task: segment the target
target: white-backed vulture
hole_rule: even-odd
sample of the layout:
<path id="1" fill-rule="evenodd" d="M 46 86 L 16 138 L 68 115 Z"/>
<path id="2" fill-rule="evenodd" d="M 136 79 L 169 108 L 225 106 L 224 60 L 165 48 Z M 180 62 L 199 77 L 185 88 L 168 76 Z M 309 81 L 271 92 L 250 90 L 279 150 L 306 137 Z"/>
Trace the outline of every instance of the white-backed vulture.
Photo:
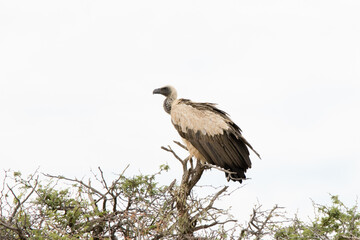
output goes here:
<path id="1" fill-rule="evenodd" d="M 243 179 L 246 179 L 245 173 L 248 168 L 251 168 L 251 164 L 248 147 L 260 158 L 259 154 L 255 151 L 246 139 L 242 136 L 241 129 L 229 118 L 228 114 L 221 110 L 211 103 L 201 103 L 193 102 L 187 99 L 177 99 L 177 92 L 171 85 L 153 90 L 153 94 L 163 94 L 166 98 L 163 105 L 165 111 L 171 115 L 171 120 L 173 124 L 185 143 L 190 154 L 202 162 L 206 162 L 210 164 L 218 166 L 226 170 L 230 170 L 234 174 L 225 173 L 228 180 L 238 181 L 241 183 Z"/>

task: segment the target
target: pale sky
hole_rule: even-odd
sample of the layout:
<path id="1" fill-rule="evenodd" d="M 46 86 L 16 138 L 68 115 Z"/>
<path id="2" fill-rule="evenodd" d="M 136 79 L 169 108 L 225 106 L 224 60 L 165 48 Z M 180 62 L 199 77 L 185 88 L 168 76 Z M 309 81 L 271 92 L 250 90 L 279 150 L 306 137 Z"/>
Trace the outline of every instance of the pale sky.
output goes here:
<path id="1" fill-rule="evenodd" d="M 90 176 L 90 170 L 100 166 L 111 180 L 112 173 L 119 173 L 130 163 L 129 174 L 154 173 L 161 164 L 168 163 L 172 169 L 159 180 L 165 184 L 180 176 L 180 164 L 170 155 L 159 148 L 163 145 L 172 145 L 184 158 L 187 154 L 171 142 L 180 138 L 162 107 L 163 97 L 152 94 L 153 89 L 168 84 L 177 88 L 179 97 L 218 103 L 242 129 L 245 137 L 263 157 L 261 161 L 252 153 L 253 168 L 248 170 L 246 185 L 220 204 L 233 207 L 233 213 L 241 219 L 247 219 L 254 204 L 259 202 L 268 207 L 278 204 L 287 208 L 288 212 L 312 213 L 311 199 L 319 203 L 329 203 L 329 194 L 338 194 L 346 203 L 353 204 L 360 193 L 360 126 L 360 0 L 271 1 L 267 0 L 205 1 L 112 1 L 74 0 L 50 1 L 0 0 L 0 153 L 1 169 L 11 169 L 29 173 L 39 167 L 42 172 L 80 178 Z M 228 184 L 232 190 L 239 184 L 226 181 L 223 173 L 213 170 L 206 172 L 200 184 L 220 186 Z"/>

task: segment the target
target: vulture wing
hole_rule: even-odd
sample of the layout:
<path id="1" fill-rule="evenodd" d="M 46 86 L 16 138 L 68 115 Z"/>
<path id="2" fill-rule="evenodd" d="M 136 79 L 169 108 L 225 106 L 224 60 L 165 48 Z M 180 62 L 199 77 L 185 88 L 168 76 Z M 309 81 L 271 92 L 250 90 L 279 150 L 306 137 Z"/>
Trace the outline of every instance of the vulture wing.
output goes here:
<path id="1" fill-rule="evenodd" d="M 205 159 L 209 163 L 237 173 L 231 177 L 242 179 L 246 178 L 245 175 L 246 169 L 251 168 L 251 163 L 247 146 L 254 150 L 242 135 L 240 129 L 228 116 L 225 112 L 215 107 L 215 104 L 207 103 L 195 103 L 185 99 L 179 99 L 172 105 L 171 114 L 172 122 L 182 138 L 188 141 Z"/>

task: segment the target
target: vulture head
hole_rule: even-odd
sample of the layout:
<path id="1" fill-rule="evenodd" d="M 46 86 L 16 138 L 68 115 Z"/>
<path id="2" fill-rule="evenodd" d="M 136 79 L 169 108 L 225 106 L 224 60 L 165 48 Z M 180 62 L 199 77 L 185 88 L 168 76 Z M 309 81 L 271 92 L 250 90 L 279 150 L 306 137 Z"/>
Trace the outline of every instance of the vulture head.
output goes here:
<path id="1" fill-rule="evenodd" d="M 170 114 L 171 110 L 171 108 L 173 101 L 177 99 L 177 93 L 175 88 L 169 85 L 165 86 L 161 88 L 158 88 L 153 91 L 153 94 L 160 94 L 165 96 L 166 98 L 163 105 L 165 111 Z"/>
<path id="2" fill-rule="evenodd" d="M 177 98 L 177 93 L 174 87 L 173 87 L 169 85 L 165 86 L 161 88 L 158 88 L 153 91 L 153 94 L 159 94 L 163 95 L 168 98 L 175 99 Z"/>

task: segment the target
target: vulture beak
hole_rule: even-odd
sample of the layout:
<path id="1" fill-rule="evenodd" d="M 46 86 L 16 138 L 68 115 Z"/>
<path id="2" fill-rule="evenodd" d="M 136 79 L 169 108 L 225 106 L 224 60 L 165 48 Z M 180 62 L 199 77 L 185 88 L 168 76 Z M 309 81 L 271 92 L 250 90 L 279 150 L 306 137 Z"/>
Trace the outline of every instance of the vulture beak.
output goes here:
<path id="1" fill-rule="evenodd" d="M 155 89 L 153 92 L 153 94 L 163 94 L 162 88 L 157 88 L 159 89 Z"/>

